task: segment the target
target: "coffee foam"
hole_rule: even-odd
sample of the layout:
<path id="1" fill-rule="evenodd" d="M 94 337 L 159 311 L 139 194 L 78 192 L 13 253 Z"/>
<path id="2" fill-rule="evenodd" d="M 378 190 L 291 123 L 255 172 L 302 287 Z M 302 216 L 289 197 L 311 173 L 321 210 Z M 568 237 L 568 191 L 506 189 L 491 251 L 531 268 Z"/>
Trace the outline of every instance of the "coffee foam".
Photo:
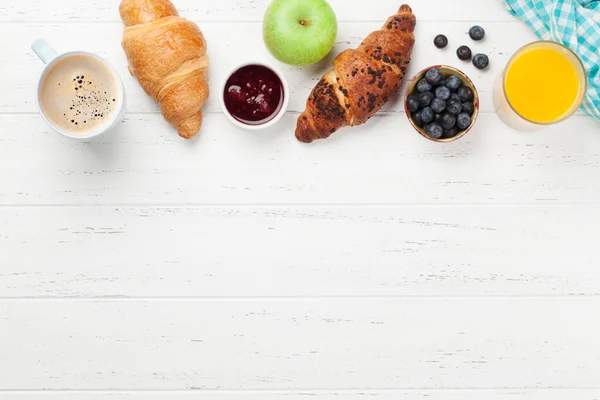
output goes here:
<path id="1" fill-rule="evenodd" d="M 45 75 L 40 86 L 40 105 L 47 117 L 60 129 L 74 133 L 84 134 L 109 123 L 113 118 L 120 100 L 119 84 L 111 69 L 95 56 L 87 54 L 71 54 L 63 57 L 57 61 Z"/>

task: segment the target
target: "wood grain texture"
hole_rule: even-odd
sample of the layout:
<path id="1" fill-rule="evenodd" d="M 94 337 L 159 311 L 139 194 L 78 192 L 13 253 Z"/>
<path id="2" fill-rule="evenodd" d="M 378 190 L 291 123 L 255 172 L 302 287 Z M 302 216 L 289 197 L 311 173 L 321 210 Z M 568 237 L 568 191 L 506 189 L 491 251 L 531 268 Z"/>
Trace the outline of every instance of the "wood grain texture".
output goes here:
<path id="1" fill-rule="evenodd" d="M 45 0 L 32 0 L 16 2 L 9 0 L 0 0 L 0 21 L 21 22 L 41 21 L 98 22 L 118 21 L 118 8 L 119 0 L 88 0 L 84 2 L 76 0 L 64 0 L 53 2 L 50 8 Z M 449 8 L 446 0 L 413 0 L 409 2 L 421 20 L 438 21 L 506 21 L 512 18 L 504 9 L 498 0 L 479 1 L 463 0 L 454 0 Z M 220 22 L 241 21 L 262 21 L 264 13 L 271 0 L 173 0 L 183 17 L 198 21 L 216 21 Z M 380 21 L 395 12 L 401 3 L 399 0 L 372 0 L 368 1 L 328 0 L 340 21 Z"/>
<path id="2" fill-rule="evenodd" d="M 50 392 L 28 393 L 18 392 L 0 393 L 0 399 L 5 400 L 138 400 L 282 400 L 306 400 L 306 398 L 317 400 L 362 400 L 366 399 L 387 400 L 477 400 L 484 398 L 488 400 L 596 400 L 600 399 L 600 390 L 594 389 L 587 390 L 563 389 L 546 390 L 542 389 L 510 389 L 496 390 L 415 390 L 407 391 L 399 390 L 377 391 L 249 391 L 233 392 L 213 391 L 195 391 L 191 392 L 169 391 L 154 392 L 146 391 L 141 393 L 129 392 L 106 392 L 102 393 L 74 391 L 54 393 Z"/>
<path id="3" fill-rule="evenodd" d="M 84 49 L 99 54 L 114 63 L 123 78 L 127 95 L 127 112 L 158 112 L 158 108 L 143 91 L 138 83 L 127 71 L 126 58 L 120 46 L 123 26 L 120 22 L 104 24 L 60 23 L 30 24 L 0 24 L 0 36 L 12 38 L 2 45 L 0 55 L 0 75 L 5 77 L 2 87 L 3 92 L 0 98 L 0 112 L 37 112 L 34 95 L 38 77 L 44 65 L 29 49 L 35 38 L 44 37 L 60 52 Z M 270 60 L 282 69 L 289 83 L 291 92 L 289 110 L 293 112 L 303 112 L 310 91 L 326 70 L 331 69 L 331 59 L 344 49 L 357 47 L 370 32 L 380 27 L 389 14 L 383 14 L 379 22 L 340 24 L 337 44 L 329 58 L 314 66 L 300 68 L 283 65 L 271 57 L 262 40 L 262 27 L 260 23 L 203 23 L 201 27 L 208 42 L 208 52 L 211 62 L 208 73 L 211 95 L 204 109 L 209 113 L 220 113 L 219 92 L 224 80 L 231 69 L 248 60 Z M 462 69 L 472 78 L 480 91 L 482 112 L 493 112 L 491 93 L 493 82 L 511 56 L 522 44 L 535 38 L 522 23 L 515 22 L 487 23 L 487 36 L 485 42 L 475 43 L 469 39 L 467 34 L 470 24 L 462 22 L 424 22 L 418 24 L 416 34 L 417 41 L 407 79 L 423 68 L 440 63 L 446 63 Z M 488 53 L 491 59 L 491 65 L 487 71 L 479 71 L 471 64 L 457 60 L 455 48 L 467 41 L 474 51 Z M 432 41 L 439 32 L 445 32 L 452 41 L 448 49 L 441 51 L 435 48 Z M 402 101 L 396 101 L 383 108 L 388 112 L 403 112 Z"/>
<path id="4" fill-rule="evenodd" d="M 201 301 L 6 301 L 0 303 L 0 389 L 161 389 L 192 389 L 301 390 L 342 388 L 359 390 L 429 388 L 548 388 L 597 387 L 600 370 L 600 324 L 595 316 L 600 305 L 600 298 L 540 299 L 467 299 L 372 299 L 252 301 L 247 300 Z"/>
<path id="5" fill-rule="evenodd" d="M 600 140 L 595 121 L 586 117 L 576 117 L 541 134 L 522 134 L 510 131 L 493 115 L 483 115 L 472 132 L 458 142 L 446 145 L 426 141 L 412 129 L 404 116 L 399 114 L 378 116 L 365 125 L 340 132 L 326 141 L 307 146 L 296 141 L 292 127 L 297 115 L 286 116 L 279 125 L 267 131 L 255 133 L 234 129 L 222 114 L 207 116 L 202 133 L 192 143 L 184 143 L 158 114 L 128 116 L 117 130 L 94 142 L 80 142 L 61 137 L 50 129 L 38 115 L 0 115 L 0 157 L 4 165 L 0 172 L 0 205 L 67 204 L 281 204 L 390 204 L 477 204 L 567 203 L 590 204 L 599 202 Z"/>
<path id="6" fill-rule="evenodd" d="M 0 400 L 365 400 L 600 400 L 600 347 L 598 254 L 595 233 L 600 223 L 600 137 L 597 123 L 580 115 L 545 132 L 529 136 L 509 131 L 494 115 L 490 95 L 491 85 L 511 53 L 535 37 L 493 0 L 412 0 L 419 22 L 410 75 L 429 65 L 445 63 L 461 68 L 472 77 L 480 91 L 482 116 L 473 132 L 455 144 L 429 143 L 410 129 L 398 99 L 369 123 L 308 147 L 293 138 L 294 123 L 310 91 L 336 53 L 356 45 L 400 6 L 398 0 L 330 0 L 340 20 L 338 42 L 330 58 L 305 69 L 281 66 L 291 85 L 290 111 L 275 129 L 259 133 L 239 132 L 227 122 L 218 105 L 219 86 L 229 69 L 247 59 L 273 60 L 263 45 L 260 22 L 269 0 L 174 0 L 182 15 L 199 23 L 209 41 L 211 97 L 202 134 L 190 144 L 180 140 L 126 70 L 116 0 L 0 0 L 0 127 Z M 92 142 L 76 142 L 56 135 L 37 114 L 33 92 L 43 65 L 28 48 L 37 37 L 45 37 L 60 51 L 86 49 L 106 57 L 121 71 L 128 95 L 127 116 L 116 131 Z M 457 60 L 454 51 L 462 43 L 491 56 L 491 68 L 483 73 Z M 484 42 L 474 44 L 465 33 L 473 24 L 482 24 L 488 33 Z M 451 44 L 445 52 L 435 49 L 431 41 L 439 32 L 448 35 Z"/>
<path id="7" fill-rule="evenodd" d="M 559 207 L 274 207 L 116 208 L 102 207 L 0 208 L 0 297 L 200 297 L 387 296 L 462 296 L 597 295 L 600 291 L 596 237 L 582 234 L 600 225 L 600 207 Z"/>

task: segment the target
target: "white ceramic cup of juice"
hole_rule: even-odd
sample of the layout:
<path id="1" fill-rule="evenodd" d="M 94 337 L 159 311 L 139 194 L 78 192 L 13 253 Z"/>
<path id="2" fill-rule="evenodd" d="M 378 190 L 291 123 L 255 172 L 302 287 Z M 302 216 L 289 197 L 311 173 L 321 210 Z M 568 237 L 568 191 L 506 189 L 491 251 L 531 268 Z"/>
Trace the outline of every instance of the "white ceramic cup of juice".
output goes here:
<path id="1" fill-rule="evenodd" d="M 496 113 L 506 125 L 518 131 L 527 132 L 537 131 L 545 127 L 559 123 L 567 119 L 576 112 L 583 102 L 587 89 L 587 78 L 585 69 L 579 57 L 571 50 L 562 44 L 550 41 L 537 41 L 523 47 L 515 53 L 500 76 L 495 81 L 493 93 L 493 99 Z"/>

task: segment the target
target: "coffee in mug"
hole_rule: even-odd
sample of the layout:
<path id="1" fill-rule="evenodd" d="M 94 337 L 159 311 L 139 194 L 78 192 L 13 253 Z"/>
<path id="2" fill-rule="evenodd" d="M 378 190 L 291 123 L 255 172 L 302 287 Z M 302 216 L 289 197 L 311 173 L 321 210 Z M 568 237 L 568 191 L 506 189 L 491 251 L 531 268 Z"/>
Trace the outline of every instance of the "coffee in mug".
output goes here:
<path id="1" fill-rule="evenodd" d="M 124 91 L 122 83 L 116 70 L 102 58 L 91 53 L 83 52 L 73 52 L 59 55 L 43 40 L 37 40 L 32 47 L 35 52 L 47 65 L 43 72 L 38 85 L 37 97 L 39 109 L 46 120 L 53 128 L 63 135 L 75 138 L 87 139 L 101 134 L 116 125 L 122 113 L 124 104 Z"/>
<path id="2" fill-rule="evenodd" d="M 92 54 L 80 54 L 67 55 L 59 60 L 49 69 L 40 85 L 40 104 L 43 111 L 50 120 L 60 129 L 74 133 L 87 133 L 110 122 L 113 118 L 116 111 L 119 92 L 119 86 L 111 70 Z"/>

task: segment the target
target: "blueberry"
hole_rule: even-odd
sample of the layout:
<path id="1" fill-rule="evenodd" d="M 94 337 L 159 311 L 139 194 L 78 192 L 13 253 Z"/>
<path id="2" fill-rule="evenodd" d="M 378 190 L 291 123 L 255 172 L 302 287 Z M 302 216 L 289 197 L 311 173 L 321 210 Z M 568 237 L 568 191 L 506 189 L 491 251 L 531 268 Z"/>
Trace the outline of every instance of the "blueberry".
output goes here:
<path id="1" fill-rule="evenodd" d="M 444 86 L 446 85 L 446 81 L 445 79 L 441 79 L 438 84 L 437 86 Z"/>
<path id="2" fill-rule="evenodd" d="M 441 138 L 443 134 L 443 130 L 442 126 L 436 123 L 431 123 L 433 124 L 426 125 L 424 129 L 428 136 L 432 138 L 433 139 L 437 139 Z"/>
<path id="3" fill-rule="evenodd" d="M 431 103 L 434 97 L 433 93 L 427 91 L 422 93 L 421 93 L 418 98 L 420 106 L 423 108 L 429 106 Z"/>
<path id="4" fill-rule="evenodd" d="M 426 72 L 425 79 L 426 81 L 433 86 L 437 86 L 442 79 L 443 79 L 443 75 L 440 69 L 436 68 L 433 68 Z"/>
<path id="5" fill-rule="evenodd" d="M 426 79 L 422 79 L 416 84 L 417 91 L 421 92 L 431 91 L 433 87 Z"/>
<path id="6" fill-rule="evenodd" d="M 433 122 L 440 124 L 442 119 L 442 114 L 438 113 L 436 113 L 434 117 L 434 121 Z"/>
<path id="7" fill-rule="evenodd" d="M 447 102 L 447 106 L 446 108 L 449 113 L 456 115 L 460 114 L 463 110 L 462 103 L 460 100 L 451 99 Z"/>
<path id="8" fill-rule="evenodd" d="M 434 119 L 434 113 L 431 107 L 426 107 L 421 110 L 421 118 L 423 122 L 427 124 L 432 122 Z"/>
<path id="9" fill-rule="evenodd" d="M 446 79 L 446 83 L 445 86 L 447 87 L 452 91 L 456 91 L 462 84 L 462 82 L 459 77 L 455 76 L 456 75 L 452 75 Z"/>
<path id="10" fill-rule="evenodd" d="M 461 100 L 458 94 L 456 93 L 452 93 L 451 98 L 452 99 L 456 100 L 461 101 Z"/>
<path id="11" fill-rule="evenodd" d="M 472 53 L 471 49 L 467 46 L 462 46 L 457 49 L 457 55 L 460 60 L 467 61 L 471 60 L 472 54 Z"/>
<path id="12" fill-rule="evenodd" d="M 446 108 L 446 101 L 440 98 L 435 98 L 432 100 L 431 107 L 435 113 L 442 113 Z"/>
<path id="13" fill-rule="evenodd" d="M 448 39 L 445 35 L 441 34 L 439 35 L 437 35 L 434 40 L 434 44 L 437 48 L 441 49 L 447 47 L 448 43 Z"/>
<path id="14" fill-rule="evenodd" d="M 458 91 L 458 95 L 461 101 L 464 102 L 468 102 L 473 101 L 474 97 L 474 94 L 472 89 L 466 86 L 461 86 Z"/>
<path id="15" fill-rule="evenodd" d="M 474 104 L 471 102 L 466 102 L 462 104 L 462 111 L 468 114 L 469 115 L 473 115 L 475 108 Z"/>
<path id="16" fill-rule="evenodd" d="M 447 139 L 455 137 L 459 132 L 458 128 L 455 127 L 449 130 L 444 130 L 444 132 L 442 136 L 442 138 Z"/>
<path id="17" fill-rule="evenodd" d="M 410 112 L 414 112 L 418 111 L 420 107 L 419 100 L 417 95 L 410 95 L 407 99 L 407 107 Z"/>
<path id="18" fill-rule="evenodd" d="M 421 117 L 421 111 L 418 111 L 412 114 L 413 122 L 419 127 L 423 127 L 424 123 Z"/>
<path id="19" fill-rule="evenodd" d="M 456 126 L 457 126 L 459 130 L 464 130 L 468 128 L 471 124 L 471 117 L 466 113 L 462 113 L 460 114 L 459 114 L 456 120 Z"/>
<path id="20" fill-rule="evenodd" d="M 482 40 L 485 36 L 485 30 L 480 26 L 476 25 L 472 27 L 471 27 L 469 31 L 469 36 L 470 36 L 472 40 L 478 41 Z"/>
<path id="21" fill-rule="evenodd" d="M 483 54 L 476 54 L 473 58 L 472 62 L 474 66 L 478 69 L 482 70 L 488 67 L 489 63 L 489 59 L 487 55 Z"/>
<path id="22" fill-rule="evenodd" d="M 446 113 L 442 115 L 441 125 L 443 128 L 448 130 L 453 128 L 456 126 L 457 118 L 456 116 L 449 113 Z"/>
<path id="23" fill-rule="evenodd" d="M 435 89 L 435 96 L 443 100 L 447 100 L 450 99 L 451 95 L 451 91 L 445 86 L 440 86 Z"/>

